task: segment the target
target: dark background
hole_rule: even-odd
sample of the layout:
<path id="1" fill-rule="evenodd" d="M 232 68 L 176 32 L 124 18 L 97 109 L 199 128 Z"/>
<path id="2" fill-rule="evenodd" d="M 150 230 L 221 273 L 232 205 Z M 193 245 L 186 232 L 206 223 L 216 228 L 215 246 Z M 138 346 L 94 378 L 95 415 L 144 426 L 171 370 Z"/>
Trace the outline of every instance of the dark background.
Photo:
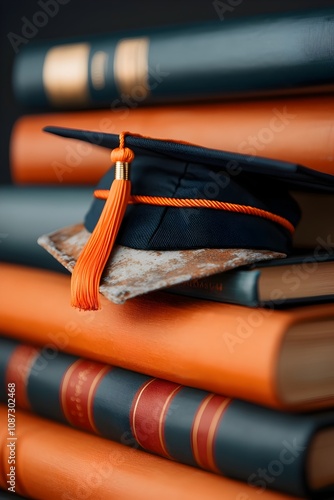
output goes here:
<path id="1" fill-rule="evenodd" d="M 47 24 L 39 29 L 37 34 L 27 43 L 32 43 L 36 40 L 67 38 L 74 36 L 84 37 L 93 34 L 155 27 L 211 20 L 220 21 L 216 7 L 226 3 L 227 8 L 224 16 L 225 20 L 243 16 L 255 15 L 259 13 L 278 12 L 316 7 L 334 6 L 334 0 L 272 0 L 169 0 L 68 0 L 67 4 L 59 5 L 59 12 L 53 18 L 49 17 Z M 1 98 L 0 102 L 1 124 L 1 144 L 0 183 L 10 183 L 10 171 L 8 149 L 11 128 L 16 119 L 21 115 L 34 110 L 26 110 L 16 102 L 12 93 L 11 82 L 12 65 L 15 55 L 14 50 L 8 38 L 10 32 L 21 35 L 25 17 L 30 20 L 37 11 L 42 10 L 37 0 L 1 0 L 0 9 L 1 35 Z M 25 45 L 21 44 L 19 49 Z"/>

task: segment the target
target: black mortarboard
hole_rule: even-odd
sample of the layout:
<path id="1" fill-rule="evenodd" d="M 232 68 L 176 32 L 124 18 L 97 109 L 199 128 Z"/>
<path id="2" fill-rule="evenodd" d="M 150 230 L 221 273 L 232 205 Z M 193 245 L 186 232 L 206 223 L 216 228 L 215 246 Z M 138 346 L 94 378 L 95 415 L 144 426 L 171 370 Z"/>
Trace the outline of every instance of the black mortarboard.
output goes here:
<path id="1" fill-rule="evenodd" d="M 294 164 L 263 158 L 219 151 L 184 143 L 146 138 L 128 133 L 119 136 L 112 134 L 52 127 L 46 127 L 46 131 L 65 137 L 87 141 L 118 152 L 126 150 L 129 156 L 114 157 L 119 168 L 131 162 L 131 198 L 125 202 L 116 241 L 117 246 L 107 264 L 101 282 L 100 291 L 110 299 L 118 303 L 136 295 L 260 260 L 276 257 L 291 252 L 292 234 L 300 216 L 299 207 L 289 193 L 290 189 L 334 191 L 334 177 Z M 97 187 L 96 197 L 87 213 L 84 223 L 40 238 L 39 242 L 71 271 L 79 255 L 97 224 L 101 224 L 102 215 L 114 176 L 114 168 L 110 168 Z M 83 272 L 93 257 L 88 256 Z M 132 150 L 136 155 L 132 162 Z"/>

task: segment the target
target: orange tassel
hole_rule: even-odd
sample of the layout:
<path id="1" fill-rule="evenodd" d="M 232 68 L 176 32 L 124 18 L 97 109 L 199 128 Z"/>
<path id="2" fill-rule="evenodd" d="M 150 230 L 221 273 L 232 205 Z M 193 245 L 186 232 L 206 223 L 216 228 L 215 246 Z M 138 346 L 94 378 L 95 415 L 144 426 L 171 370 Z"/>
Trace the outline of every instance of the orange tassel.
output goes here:
<path id="1" fill-rule="evenodd" d="M 129 164 L 134 159 L 134 154 L 131 149 L 124 147 L 124 132 L 120 136 L 120 147 L 115 149 L 111 153 L 111 159 L 115 166 L 115 179 L 112 184 L 105 204 L 99 219 L 88 241 L 82 251 L 73 270 L 71 281 L 71 305 L 82 310 L 96 310 L 100 308 L 99 297 L 99 286 L 102 274 L 113 247 L 129 201 L 131 192 L 131 183 L 128 179 L 128 172 Z"/>

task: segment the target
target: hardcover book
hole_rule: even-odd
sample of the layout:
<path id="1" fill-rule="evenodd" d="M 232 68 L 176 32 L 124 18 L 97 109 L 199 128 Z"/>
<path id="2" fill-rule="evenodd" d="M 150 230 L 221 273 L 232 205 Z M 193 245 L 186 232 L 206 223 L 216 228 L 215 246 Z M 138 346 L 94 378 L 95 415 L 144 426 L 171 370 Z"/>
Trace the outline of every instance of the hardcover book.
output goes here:
<path id="1" fill-rule="evenodd" d="M 42 232 L 49 231 L 52 226 L 55 230 L 64 224 L 75 223 L 78 217 L 83 218 L 90 201 L 93 189 L 88 187 L 52 186 L 8 186 L 0 186 L 0 260 L 9 262 L 25 264 L 64 272 L 64 267 L 60 265 L 37 245 L 37 240 Z"/>
<path id="2" fill-rule="evenodd" d="M 185 385 L 275 408 L 299 410 L 307 410 L 334 407 L 333 389 L 334 303 L 274 311 L 262 309 L 255 310 L 245 307 L 187 298 L 161 292 L 132 299 L 119 306 L 101 296 L 101 310 L 84 313 L 70 306 L 70 277 L 49 271 L 1 263 L 0 270 L 2 288 L 6 291 L 0 302 L 0 328 L 9 338 L 50 346 L 52 352 L 62 351 Z"/>
<path id="3" fill-rule="evenodd" d="M 10 147 L 11 156 L 10 169 L 14 183 L 23 184 L 96 184 L 110 166 L 110 157 L 108 151 L 93 144 L 85 146 L 76 140 L 66 141 L 43 132 L 43 128 L 50 125 L 112 133 L 120 133 L 124 128 L 153 137 L 187 141 L 201 146 L 239 153 L 251 156 L 260 155 L 264 157 L 301 164 L 334 175 L 334 164 L 332 153 L 334 146 L 333 121 L 334 98 L 331 94 L 322 96 L 253 100 L 215 103 L 142 107 L 130 108 L 126 106 L 110 110 L 86 111 L 22 116 L 15 124 L 11 134 Z"/>
<path id="4" fill-rule="evenodd" d="M 15 433 L 16 441 L 8 439 L 7 421 L 8 415 L 6 405 L 0 405 L 0 451 L 1 461 L 4 465 L 0 473 L 0 488 L 7 488 L 7 474 L 11 473 L 8 461 L 9 442 L 15 452 L 15 479 L 17 492 L 30 498 L 54 500 L 69 500 L 80 497 L 102 500 L 117 498 L 117 500 L 155 500 L 159 498 L 163 500 L 201 500 L 206 497 L 215 500 L 230 500 L 231 498 L 239 500 L 254 500 L 258 498 L 257 490 L 240 482 L 232 480 L 192 467 L 178 463 L 95 436 L 18 410 L 16 414 L 17 418 Z M 265 490 L 262 496 L 263 500 L 291 500 L 295 497 Z"/>
<path id="5" fill-rule="evenodd" d="M 164 457 L 247 482 L 260 493 L 267 488 L 302 496 L 331 488 L 334 494 L 334 411 L 301 415 L 283 413 L 242 401 L 233 399 L 96 362 L 60 353 L 50 359 L 48 347 L 37 348 L 0 337 L 0 400 L 6 401 L 8 384 L 15 383 L 17 406 L 48 418 L 57 420 L 135 448 L 139 448 Z"/>
<path id="6" fill-rule="evenodd" d="M 209 277 L 194 280 L 171 287 L 167 291 L 194 297 L 255 307 L 260 306 L 287 306 L 293 304 L 308 304 L 317 302 L 330 301 L 334 300 L 334 248 L 332 254 L 318 251 L 312 254 L 303 254 L 282 259 L 274 259 L 267 262 L 261 262 L 222 273 L 218 273 Z"/>
<path id="7" fill-rule="evenodd" d="M 24 497 L 8 491 L 9 490 L 5 491 L 0 489 L 0 500 L 27 500 L 27 497 Z"/>
<path id="8" fill-rule="evenodd" d="M 38 44 L 30 43 L 23 47 L 16 58 L 13 76 L 13 85 L 17 98 L 27 105 L 53 108 L 103 106 L 115 107 L 125 105 L 132 107 L 148 102 L 166 102 L 191 100 L 257 93 L 264 95 L 272 93 L 303 92 L 333 87 L 332 33 L 334 9 L 329 8 L 258 16 L 192 25 L 174 26 L 149 32 L 119 33 L 70 41 L 51 41 Z"/>

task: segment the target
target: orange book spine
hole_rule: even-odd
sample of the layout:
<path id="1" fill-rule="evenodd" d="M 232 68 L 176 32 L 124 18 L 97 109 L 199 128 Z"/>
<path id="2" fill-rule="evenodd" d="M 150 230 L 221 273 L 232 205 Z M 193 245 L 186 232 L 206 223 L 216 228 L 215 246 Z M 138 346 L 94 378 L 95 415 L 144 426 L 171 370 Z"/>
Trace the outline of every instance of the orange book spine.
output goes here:
<path id="1" fill-rule="evenodd" d="M 14 491 L 30 498 L 54 500 L 72 500 L 76 498 L 95 499 L 139 500 L 158 499 L 201 500 L 205 498 L 224 500 L 255 500 L 258 496 L 258 489 L 236 481 L 231 480 L 134 449 L 54 423 L 36 416 L 17 411 L 15 430 L 8 431 L 8 410 L 3 404 L 0 408 L 0 452 L 1 462 L 4 466 L 0 473 L 0 485 L 2 489 L 14 488 Z M 262 500 L 287 500 L 292 497 L 267 491 L 261 493 Z"/>
<path id="2" fill-rule="evenodd" d="M 334 304 L 321 305 L 287 311 L 253 310 L 246 307 L 194 300 L 169 294 L 153 294 L 130 300 L 123 305 L 116 305 L 101 297 L 102 310 L 90 312 L 80 312 L 70 306 L 70 277 L 52 272 L 28 268 L 16 265 L 0 264 L 0 274 L 3 293 L 0 303 L 0 330 L 5 334 L 22 341 L 33 342 L 46 347 L 51 353 L 60 350 L 175 382 L 272 407 L 284 407 L 277 391 L 276 374 L 279 351 L 287 328 L 294 324 L 333 316 Z M 319 403 L 325 406 L 333 405 L 333 398 Z"/>
<path id="3" fill-rule="evenodd" d="M 25 116 L 18 120 L 12 132 L 10 147 L 11 153 L 11 171 L 14 183 L 96 184 L 110 166 L 109 151 L 94 145 L 83 144 L 79 141 L 65 141 L 61 138 L 52 136 L 43 132 L 43 127 L 50 125 L 91 130 L 99 132 L 117 133 L 127 130 L 156 138 L 180 140 L 186 141 L 206 147 L 294 162 L 324 172 L 334 174 L 334 162 L 332 153 L 334 146 L 334 96 L 322 95 L 323 96 L 300 97 L 205 104 L 139 108 L 123 108 L 107 110 Z"/>

